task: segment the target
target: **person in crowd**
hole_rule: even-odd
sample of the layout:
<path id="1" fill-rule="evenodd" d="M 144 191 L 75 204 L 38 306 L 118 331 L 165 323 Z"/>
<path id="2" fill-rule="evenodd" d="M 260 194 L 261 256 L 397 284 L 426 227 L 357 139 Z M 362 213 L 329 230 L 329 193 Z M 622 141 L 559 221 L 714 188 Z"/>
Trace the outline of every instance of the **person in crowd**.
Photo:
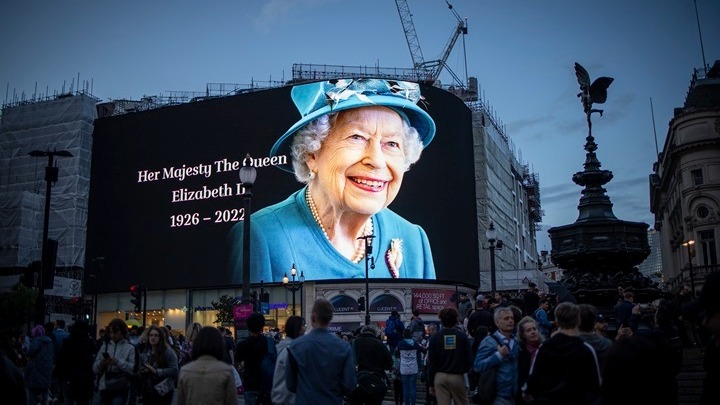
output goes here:
<path id="1" fill-rule="evenodd" d="M 178 365 L 180 368 L 186 364 L 191 361 L 191 353 L 193 341 L 196 339 L 197 335 L 202 328 L 202 325 L 196 322 L 194 322 L 186 327 L 186 332 L 185 339 L 180 343 L 178 361 Z"/>
<path id="2" fill-rule="evenodd" d="M 377 79 L 340 79 L 296 85 L 291 91 L 292 100 L 302 116 L 271 148 L 270 157 L 290 157 L 293 164 L 278 167 L 294 173 L 296 178 L 307 185 L 284 201 L 261 210 L 252 215 L 251 227 L 252 253 L 251 281 L 280 282 L 287 270 L 288 263 L 294 263 L 299 267 L 312 267 L 317 279 L 348 279 L 356 277 L 364 269 L 362 261 L 365 256 L 365 236 L 374 235 L 373 247 L 384 260 L 377 260 L 373 278 L 414 278 L 435 279 L 435 270 L 428 238 L 423 229 L 401 217 L 387 208 L 400 191 L 404 176 L 435 135 L 435 124 L 430 116 L 415 103 L 422 99 L 418 83 Z M 233 282 L 241 282 L 243 226 L 239 224 L 232 228 L 229 238 L 231 255 L 230 269 Z"/>
<path id="3" fill-rule="evenodd" d="M 106 329 L 101 327 L 102 328 L 99 328 L 97 337 L 96 342 L 96 351 L 99 351 L 101 347 L 109 336 L 106 335 Z"/>
<path id="4" fill-rule="evenodd" d="M 493 314 L 497 330 L 482 340 L 474 360 L 473 370 L 480 375 L 491 369 L 496 369 L 496 397 L 493 403 L 497 405 L 507 405 L 513 403 L 518 387 L 518 363 L 520 347 L 514 335 L 515 323 L 513 310 L 508 307 L 498 307 Z"/>
<path id="5" fill-rule="evenodd" d="M 613 341 L 606 337 L 595 333 L 595 326 L 597 322 L 597 310 L 592 304 L 579 304 L 580 314 L 580 322 L 578 326 L 578 335 L 582 341 L 588 344 L 594 349 L 597 356 L 600 367 L 602 369 L 607 352 L 613 346 Z"/>
<path id="6" fill-rule="evenodd" d="M 128 328 L 126 323 L 121 319 L 116 318 L 111 321 L 106 329 L 109 338 L 104 341 L 96 355 L 93 365 L 93 372 L 100 377 L 98 386 L 101 403 L 105 405 L 115 405 L 124 404 L 128 398 L 130 376 L 134 373 L 136 362 L 136 349 L 127 339 Z"/>
<path id="7" fill-rule="evenodd" d="M 558 328 L 557 333 L 543 343 L 539 349 L 523 390 L 523 398 L 529 402 L 535 401 L 538 405 L 549 404 L 596 404 L 600 397 L 600 370 L 596 355 L 591 346 L 583 342 L 578 336 L 577 328 L 580 321 L 580 308 L 576 304 L 569 302 L 563 302 L 557 305 L 554 313 Z"/>
<path id="8" fill-rule="evenodd" d="M 320 298 L 315 301 L 311 313 L 311 322 L 313 329 L 308 333 L 294 340 L 288 348 L 288 364 L 286 370 L 286 383 L 289 391 L 296 394 L 296 405 L 316 404 L 339 405 L 343 404 L 343 398 L 356 387 L 357 382 L 351 345 L 337 338 L 328 330 L 328 326 L 333 316 L 333 306 L 328 300 Z"/>
<path id="9" fill-rule="evenodd" d="M 42 397 L 42 403 L 47 405 L 49 398 L 49 393 L 53 368 L 54 354 L 54 349 L 52 341 L 46 334 L 46 329 L 41 325 L 37 325 L 32 329 L 31 334 L 32 338 L 27 352 L 28 362 L 24 372 L 25 384 L 27 388 L 27 403 L 35 405 L 38 401 L 38 397 Z"/>
<path id="10" fill-rule="evenodd" d="M 226 361 L 230 361 L 228 363 L 234 366 L 236 364 L 235 360 L 236 356 L 235 357 L 236 346 L 235 341 L 233 337 L 232 331 L 228 328 L 221 328 L 224 335 L 227 353 Z"/>
<path id="11" fill-rule="evenodd" d="M 476 309 L 469 317 L 467 326 L 468 332 L 475 340 L 477 337 L 475 333 L 480 325 L 485 326 L 489 331 L 494 332 L 495 330 L 495 326 L 492 312 L 485 306 L 486 302 L 484 301 L 476 301 Z M 481 339 L 485 337 L 482 335 Z"/>
<path id="12" fill-rule="evenodd" d="M 429 389 L 430 385 L 429 370 L 429 357 L 428 359 L 429 342 L 433 336 L 437 333 L 438 328 L 436 324 L 431 323 L 427 327 L 427 334 L 426 338 L 422 343 L 422 345 L 425 350 L 423 356 L 423 364 L 424 370 L 426 377 L 425 381 L 426 395 L 425 401 L 426 405 L 437 405 L 437 400 L 435 396 L 430 394 Z"/>
<path id="13" fill-rule="evenodd" d="M 538 308 L 533 312 L 533 317 L 536 321 L 540 332 L 544 338 L 549 338 L 555 324 L 549 320 L 549 316 L 548 312 L 550 304 L 549 303 L 549 299 L 545 298 L 539 300 Z"/>
<path id="14" fill-rule="evenodd" d="M 637 328 L 632 328 L 631 321 L 633 308 L 635 307 L 634 300 L 634 293 L 630 291 L 625 291 L 623 294 L 623 299 L 613 308 L 615 309 L 617 328 L 626 327 L 631 327 L 632 331 L 636 333 Z"/>
<path id="15" fill-rule="evenodd" d="M 202 327 L 197 333 L 192 345 L 191 354 L 191 361 L 180 370 L 176 396 L 178 405 L 212 404 L 217 405 L 237 405 L 237 395 L 234 378 L 231 366 L 224 362 L 224 353 L 225 349 L 224 338 L 218 329 L 214 327 Z"/>
<path id="16" fill-rule="evenodd" d="M 439 405 L 449 405 L 452 401 L 457 405 L 468 405 L 467 388 L 464 379 L 464 374 L 470 369 L 472 362 L 470 355 L 471 346 L 467 335 L 456 328 L 458 321 L 458 311 L 451 307 L 442 309 L 438 316 L 442 325 L 442 329 L 433 335 L 430 339 L 428 351 L 428 366 L 429 394 L 435 396 Z"/>
<path id="17" fill-rule="evenodd" d="M 518 371 L 518 387 L 522 387 L 525 383 L 530 372 L 531 365 L 534 361 L 541 343 L 544 339 L 539 331 L 537 322 L 531 316 L 525 316 L 518 324 L 518 328 L 517 337 L 519 344 Z M 521 404 L 527 403 L 523 399 L 519 390 L 516 396 L 516 403 Z"/>
<path id="18" fill-rule="evenodd" d="M 420 313 L 418 309 L 413 309 L 413 315 L 409 324 L 408 327 L 411 330 L 413 339 L 416 343 L 420 343 L 425 335 L 425 324 L 421 317 L 420 318 Z"/>
<path id="19" fill-rule="evenodd" d="M 704 313 L 703 323 L 712 335 L 706 346 L 703 362 L 703 366 L 705 373 L 705 378 L 703 384 L 703 392 L 700 401 L 701 405 L 708 405 L 716 403 L 719 396 L 720 386 L 720 298 L 720 272 L 716 271 L 706 276 L 699 299 L 700 305 Z"/>
<path id="20" fill-rule="evenodd" d="M 57 319 L 55 323 L 56 326 L 52 333 L 51 338 L 53 342 L 54 348 L 54 354 L 57 358 L 58 353 L 64 342 L 68 338 L 70 334 L 66 329 L 66 323 L 64 319 Z"/>
<path id="21" fill-rule="evenodd" d="M 145 350 L 140 355 L 140 362 L 139 371 L 142 378 L 142 388 L 143 404 L 150 404 L 169 405 L 172 400 L 174 388 L 174 383 L 178 375 L 178 360 L 174 350 L 168 346 L 165 328 L 152 325 L 147 328 L 148 345 Z M 167 386 L 173 388 L 168 391 L 158 392 L 155 387 L 166 379 L 170 379 L 172 383 Z"/>
<path id="22" fill-rule="evenodd" d="M 396 351 L 399 362 L 399 371 L 401 376 L 403 391 L 403 396 L 405 405 L 415 405 L 416 401 L 416 393 L 417 377 L 420 370 L 421 360 L 421 356 L 425 349 L 413 339 L 413 331 L 409 328 L 404 330 L 403 335 L 403 339 L 398 345 Z"/>
<path id="23" fill-rule="evenodd" d="M 273 405 L 295 405 L 295 394 L 288 390 L 286 384 L 286 374 L 288 353 L 287 349 L 293 340 L 305 334 L 306 326 L 305 320 L 299 316 L 290 316 L 286 322 L 285 327 L 286 338 L 281 340 L 277 347 L 278 355 L 275 370 L 271 395 Z"/>
<path id="24" fill-rule="evenodd" d="M 386 321 L 384 332 L 387 339 L 387 342 L 390 353 L 394 353 L 398 343 L 402 340 L 402 334 L 405 328 L 399 314 L 398 310 L 392 309 L 391 314 Z"/>
<path id="25" fill-rule="evenodd" d="M 464 320 L 466 316 L 468 309 L 471 309 L 473 305 L 468 296 L 467 293 L 462 292 L 459 297 L 459 301 L 457 307 L 459 315 L 459 323 L 464 324 Z"/>
<path id="26" fill-rule="evenodd" d="M 89 325 L 84 320 L 78 320 L 72 325 L 69 336 L 64 342 L 58 353 L 55 365 L 56 374 L 61 387 L 66 405 L 88 405 L 93 398 L 94 378 L 92 367 L 96 351 L 95 342 L 89 335 Z"/>
<path id="27" fill-rule="evenodd" d="M 244 389 L 244 399 L 246 405 L 265 404 L 270 405 L 270 392 L 265 393 L 262 389 L 263 385 L 261 369 L 261 363 L 266 353 L 268 353 L 268 339 L 262 334 L 265 323 L 265 319 L 262 314 L 255 312 L 250 315 L 247 321 L 249 336 L 238 343 L 235 354 L 235 363 L 243 365 L 242 372 L 242 378 Z"/>
<path id="28" fill-rule="evenodd" d="M 6 350 L 2 350 L 0 353 L 0 390 L 3 394 L 3 400 L 11 404 L 24 405 L 28 404 L 28 398 L 29 394 L 25 385 L 22 373 L 20 371 L 13 362 L 11 358 L 8 358 Z"/>
<path id="29" fill-rule="evenodd" d="M 533 314 L 539 306 L 540 297 L 537 292 L 537 285 L 533 282 L 529 282 L 527 291 L 523 294 L 524 310 L 524 314 Z"/>
<path id="30" fill-rule="evenodd" d="M 373 324 L 362 327 L 360 335 L 351 344 L 357 370 L 357 384 L 359 388 L 353 391 L 350 396 L 352 405 L 380 405 L 387 391 L 387 384 L 384 390 L 380 384 L 376 390 L 364 389 L 372 384 L 385 379 L 385 370 L 390 370 L 393 366 L 393 361 L 391 354 L 379 338 L 379 329 Z"/>

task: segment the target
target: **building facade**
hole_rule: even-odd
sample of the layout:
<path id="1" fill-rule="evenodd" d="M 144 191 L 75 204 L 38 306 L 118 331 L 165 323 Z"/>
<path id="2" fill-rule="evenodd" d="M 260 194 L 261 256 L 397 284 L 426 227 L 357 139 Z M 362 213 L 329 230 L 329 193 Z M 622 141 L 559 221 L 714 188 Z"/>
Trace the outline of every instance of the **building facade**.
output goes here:
<path id="1" fill-rule="evenodd" d="M 696 291 L 700 289 L 705 275 L 718 269 L 718 253 L 720 249 L 720 169 L 720 61 L 716 61 L 711 69 L 695 69 L 684 105 L 675 109 L 674 117 L 670 120 L 666 140 L 650 177 L 650 199 L 651 211 L 655 216 L 655 229 L 660 233 L 663 268 L 663 275 L 671 291 L 676 291 L 683 285 L 692 286 Z"/>

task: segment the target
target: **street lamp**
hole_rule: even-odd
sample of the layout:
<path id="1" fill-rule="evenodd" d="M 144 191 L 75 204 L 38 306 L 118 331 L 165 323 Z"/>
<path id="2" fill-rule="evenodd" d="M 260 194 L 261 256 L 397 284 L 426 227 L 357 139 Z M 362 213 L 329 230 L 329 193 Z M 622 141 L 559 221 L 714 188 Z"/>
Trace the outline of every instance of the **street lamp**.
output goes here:
<path id="1" fill-rule="evenodd" d="M 56 253 L 52 254 L 48 241 L 49 225 L 51 190 L 52 184 L 58 181 L 59 169 L 53 162 L 53 157 L 72 157 L 73 155 L 67 150 L 59 150 L 50 151 L 49 149 L 45 151 L 34 150 L 28 153 L 30 157 L 48 157 L 48 162 L 45 172 L 46 189 L 43 233 L 42 246 L 42 255 L 40 272 L 39 276 L 40 284 L 36 310 L 36 321 L 40 324 L 44 324 L 45 314 L 45 284 L 46 274 L 51 271 L 54 275 L 54 266 L 50 265 L 56 261 L 53 257 Z M 52 277 L 47 278 L 52 280 Z M 55 242 L 55 249 L 57 247 Z"/>
<path id="2" fill-rule="evenodd" d="M 490 222 L 489 228 L 486 231 L 486 237 L 488 240 L 489 244 L 490 256 L 491 278 L 491 291 L 494 292 L 496 291 L 496 276 L 495 253 L 495 249 L 502 249 L 503 243 L 502 241 L 497 239 L 497 232 L 494 226 L 494 222 Z"/>
<path id="3" fill-rule="evenodd" d="M 687 248 L 688 260 L 689 272 L 692 294 L 695 298 L 695 286 L 693 270 L 692 263 L 692 258 L 695 253 L 694 248 L 695 240 L 689 240 L 681 244 Z"/>
<path id="4" fill-rule="evenodd" d="M 365 244 L 365 311 L 365 325 L 369 325 L 371 320 L 370 318 L 369 309 L 370 304 L 369 297 L 369 268 L 375 269 L 374 258 L 370 255 L 372 255 L 373 238 L 376 236 L 372 235 L 365 235 L 358 238 L 359 239 L 363 239 Z"/>
<path id="5" fill-rule="evenodd" d="M 242 301 L 247 302 L 250 297 L 250 226 L 252 193 L 251 191 L 257 176 L 256 170 L 252 165 L 252 160 L 248 152 L 244 162 L 248 161 L 250 165 L 245 165 L 239 169 L 239 178 L 243 189 L 244 213 L 243 236 L 243 257 L 242 280 Z"/>
<path id="6" fill-rule="evenodd" d="M 304 273 L 301 271 L 298 282 L 294 279 L 298 273 L 293 262 L 291 269 L 291 273 L 292 281 L 290 283 L 286 272 L 282 280 L 283 287 L 285 287 L 288 291 L 292 292 L 292 315 L 295 316 L 296 314 L 296 306 L 295 293 L 301 288 L 304 281 L 305 280 Z"/>

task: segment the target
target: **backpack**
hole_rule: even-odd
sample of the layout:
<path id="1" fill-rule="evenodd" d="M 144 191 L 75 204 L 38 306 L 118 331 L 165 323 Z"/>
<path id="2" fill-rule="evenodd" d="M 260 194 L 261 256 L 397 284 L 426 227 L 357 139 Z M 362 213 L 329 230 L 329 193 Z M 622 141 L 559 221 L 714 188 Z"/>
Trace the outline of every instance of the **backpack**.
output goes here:
<path id="1" fill-rule="evenodd" d="M 389 341 L 396 342 L 401 340 L 403 327 L 399 319 L 397 318 L 389 318 L 386 324 L 385 330 L 385 334 Z"/>
<path id="2" fill-rule="evenodd" d="M 269 337 L 265 336 L 267 344 L 267 352 L 263 357 L 261 362 L 260 373 L 261 392 L 265 393 L 269 393 L 272 391 L 275 368 L 275 364 L 277 359 L 277 351 L 273 339 Z"/>

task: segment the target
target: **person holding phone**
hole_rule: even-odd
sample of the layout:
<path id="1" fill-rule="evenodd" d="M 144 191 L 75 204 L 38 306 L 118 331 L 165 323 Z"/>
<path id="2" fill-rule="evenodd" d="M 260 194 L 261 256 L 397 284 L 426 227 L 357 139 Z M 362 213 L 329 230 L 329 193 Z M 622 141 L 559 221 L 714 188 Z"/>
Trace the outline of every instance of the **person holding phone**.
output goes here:
<path id="1" fill-rule="evenodd" d="M 141 363 L 140 372 L 142 379 L 143 404 L 150 405 L 156 404 L 165 405 L 171 404 L 174 390 L 174 384 L 178 374 L 178 360 L 174 350 L 167 345 L 166 328 L 150 325 L 146 331 L 147 341 L 148 343 L 145 350 L 140 356 Z M 171 379 L 173 389 L 168 392 L 160 393 L 154 387 L 165 379 Z"/>
<path id="2" fill-rule="evenodd" d="M 124 404 L 128 397 L 130 378 L 135 366 L 135 348 L 127 339 L 127 324 L 121 319 L 112 319 L 106 330 L 108 335 L 101 346 L 93 364 L 93 370 L 98 377 L 98 387 L 102 405 Z"/>

